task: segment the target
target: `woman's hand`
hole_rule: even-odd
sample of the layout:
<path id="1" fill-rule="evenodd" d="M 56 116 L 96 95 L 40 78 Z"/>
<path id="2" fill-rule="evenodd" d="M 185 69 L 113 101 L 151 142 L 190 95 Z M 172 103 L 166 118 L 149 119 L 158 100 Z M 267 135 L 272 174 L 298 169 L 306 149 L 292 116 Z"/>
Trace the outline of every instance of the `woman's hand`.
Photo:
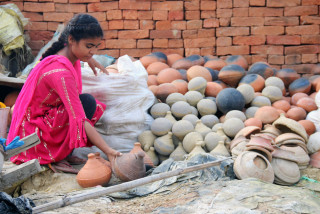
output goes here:
<path id="1" fill-rule="evenodd" d="M 93 71 L 96 77 L 97 75 L 97 73 L 96 68 L 100 69 L 102 72 L 108 75 L 109 75 L 109 72 L 98 62 L 93 58 L 91 57 L 87 62 L 90 67 Z"/>
<path id="2" fill-rule="evenodd" d="M 115 159 L 115 158 L 122 155 L 123 154 L 111 148 L 109 148 L 109 150 L 106 154 L 108 158 L 109 162 L 110 161 L 111 165 L 112 167 Z"/>

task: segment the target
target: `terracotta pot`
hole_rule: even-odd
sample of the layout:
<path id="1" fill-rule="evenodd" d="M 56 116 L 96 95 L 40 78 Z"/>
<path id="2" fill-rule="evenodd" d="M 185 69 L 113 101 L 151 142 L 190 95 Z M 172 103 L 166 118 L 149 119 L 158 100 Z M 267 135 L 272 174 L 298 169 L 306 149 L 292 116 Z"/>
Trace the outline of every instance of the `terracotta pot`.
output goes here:
<path id="1" fill-rule="evenodd" d="M 308 94 L 300 92 L 299 93 L 295 93 L 295 94 L 291 96 L 291 104 L 296 106 L 298 101 L 300 101 L 298 100 L 304 97 L 308 97 Z"/>
<path id="2" fill-rule="evenodd" d="M 310 112 L 314 110 L 317 110 L 318 108 L 316 104 L 315 100 L 309 97 L 304 97 L 300 99 L 299 99 L 297 103 L 297 106 L 303 108 L 305 111 Z"/>
<path id="3" fill-rule="evenodd" d="M 261 136 L 255 135 L 251 135 L 251 136 L 250 140 L 246 146 L 248 147 L 251 146 L 259 146 L 264 148 L 272 152 L 274 149 L 272 145 L 272 144 L 271 140 L 264 137 L 260 135 Z"/>
<path id="4" fill-rule="evenodd" d="M 306 78 L 302 77 L 298 79 L 297 79 L 290 84 L 288 88 L 288 90 L 291 96 L 295 95 L 294 94 L 299 92 L 309 94 L 311 89 L 311 84 L 309 80 Z"/>
<path id="5" fill-rule="evenodd" d="M 136 154 L 140 152 L 143 152 L 144 154 L 144 163 L 147 165 L 149 165 L 153 167 L 154 165 L 152 160 L 145 152 L 141 147 L 141 146 L 140 142 L 136 142 L 135 144 L 134 142 L 134 146 L 130 152 L 131 153 Z"/>
<path id="6" fill-rule="evenodd" d="M 307 113 L 303 108 L 299 107 L 294 107 L 290 109 L 289 109 L 286 114 L 287 117 L 296 121 L 303 120 L 306 118 L 307 114 Z"/>
<path id="7" fill-rule="evenodd" d="M 209 60 L 204 64 L 204 67 L 212 68 L 211 69 L 220 71 L 223 67 L 227 65 L 227 64 L 224 60 L 217 58 Z"/>
<path id="8" fill-rule="evenodd" d="M 257 118 L 261 120 L 263 124 L 269 124 L 273 123 L 276 119 L 278 119 L 280 115 L 279 113 L 274 107 L 270 106 L 263 106 L 257 110 L 255 114 L 255 118 Z"/>
<path id="9" fill-rule="evenodd" d="M 205 90 L 205 95 L 207 96 L 216 97 L 218 94 L 223 88 L 224 87 L 219 84 L 220 83 L 213 82 L 208 82 Z"/>
<path id="10" fill-rule="evenodd" d="M 253 134 L 256 134 L 260 132 L 261 129 L 259 127 L 255 126 L 248 126 L 243 128 L 235 135 L 235 139 L 239 137 L 239 136 L 243 136 L 249 139 L 251 138 L 249 137 Z"/>
<path id="11" fill-rule="evenodd" d="M 277 147 L 275 147 L 275 149 L 272 153 L 272 157 L 277 158 L 283 159 L 291 161 L 298 163 L 298 159 L 296 157 L 294 152 L 287 150 L 282 149 Z"/>
<path id="12" fill-rule="evenodd" d="M 313 122 L 309 120 L 301 120 L 299 121 L 298 121 L 305 129 L 307 133 L 309 136 L 313 134 L 314 132 L 315 134 L 316 128 Z"/>
<path id="13" fill-rule="evenodd" d="M 284 133 L 280 135 L 275 139 L 275 143 L 278 144 L 279 144 L 287 140 L 291 140 L 293 139 L 303 141 L 301 142 L 305 143 L 305 141 L 300 135 L 293 133 Z"/>
<path id="14" fill-rule="evenodd" d="M 258 153 L 262 155 L 267 158 L 270 163 L 272 161 L 272 157 L 271 152 L 264 148 L 260 146 L 246 146 L 245 151 L 253 151 Z"/>
<path id="15" fill-rule="evenodd" d="M 224 141 L 219 141 L 217 146 L 210 152 L 210 154 L 215 156 L 216 155 L 224 156 L 229 157 L 230 155 L 229 151 L 228 150 L 225 145 Z"/>
<path id="16" fill-rule="evenodd" d="M 150 157 L 152 161 L 154 166 L 158 166 L 159 162 L 159 159 L 156 153 L 155 154 L 155 150 L 154 147 L 150 147 L 150 148 L 147 152 L 146 150 L 146 154 Z"/>
<path id="17" fill-rule="evenodd" d="M 248 63 L 245 57 L 244 57 L 240 55 L 231 55 L 233 56 L 228 56 L 225 60 L 225 61 L 228 65 L 231 64 L 235 64 L 240 66 L 246 70 L 248 69 Z"/>
<path id="18" fill-rule="evenodd" d="M 149 75 L 148 78 L 147 82 L 148 86 L 154 85 L 158 85 L 159 84 L 157 80 L 157 76 L 155 75 Z"/>
<path id="19" fill-rule="evenodd" d="M 101 157 L 99 152 L 95 152 L 97 153 L 94 153 L 96 157 L 96 159 L 100 160 L 100 161 L 108 167 L 111 168 L 111 163 L 107 160 L 105 160 L 105 159 Z"/>
<path id="20" fill-rule="evenodd" d="M 319 151 L 315 153 L 310 156 L 310 165 L 317 168 L 320 168 L 320 151 Z"/>
<path id="21" fill-rule="evenodd" d="M 166 98 L 170 95 L 169 94 L 173 93 L 178 92 L 178 90 L 175 85 L 174 85 L 171 83 L 165 83 L 158 85 L 158 88 L 157 88 L 155 96 L 163 102 L 165 102 Z"/>
<path id="22" fill-rule="evenodd" d="M 260 119 L 256 118 L 251 118 L 247 119 L 244 123 L 244 124 L 246 127 L 251 126 L 255 126 L 260 128 L 261 130 L 262 126 L 262 121 Z"/>
<path id="23" fill-rule="evenodd" d="M 166 83 L 170 83 L 175 80 L 180 79 L 182 79 L 182 75 L 180 74 L 178 70 L 171 68 L 165 68 L 158 73 L 157 77 L 157 81 L 159 84 Z"/>
<path id="24" fill-rule="evenodd" d="M 247 74 L 240 80 L 239 85 L 246 84 L 247 84 L 251 85 L 254 89 L 255 92 L 261 92 L 265 85 L 265 79 L 261 76 L 258 74 Z"/>
<path id="25" fill-rule="evenodd" d="M 99 185 L 105 185 L 110 181 L 112 173 L 111 174 L 111 169 L 100 160 L 95 154 L 91 153 L 89 154 L 88 155 L 88 160 L 86 163 L 79 172 L 76 177 L 76 179 L 79 185 L 85 188 L 87 187 L 91 187 Z"/>
<path id="26" fill-rule="evenodd" d="M 158 75 L 161 70 L 162 72 L 162 70 L 170 67 L 165 63 L 161 62 L 155 62 L 151 63 L 147 68 L 147 71 L 149 75 Z"/>
<path id="27" fill-rule="evenodd" d="M 167 63 L 171 68 L 173 64 L 180 59 L 184 59 L 182 58 L 184 57 L 179 54 L 171 54 L 167 55 Z"/>
<path id="28" fill-rule="evenodd" d="M 187 156 L 187 160 L 189 160 L 193 157 L 199 154 L 206 154 L 205 150 L 201 147 L 204 146 L 204 142 L 202 141 L 198 141 L 193 149 Z"/>
<path id="29" fill-rule="evenodd" d="M 279 101 L 275 101 L 273 104 L 272 102 L 272 106 L 276 108 L 276 109 L 280 109 L 284 111 L 285 112 L 287 112 L 290 108 L 290 103 L 288 101 L 284 100 L 277 100 Z"/>
<path id="30" fill-rule="evenodd" d="M 182 80 L 175 80 L 171 82 L 177 89 L 179 93 L 183 94 L 183 95 L 188 92 L 188 83 L 184 80 L 180 79 Z"/>
<path id="31" fill-rule="evenodd" d="M 282 145 L 281 144 L 280 149 L 288 151 L 293 152 L 297 163 L 300 169 L 301 167 L 302 166 L 307 166 L 309 164 L 310 158 L 305 149 L 298 145 Z"/>
<path id="32" fill-rule="evenodd" d="M 282 132 L 274 126 L 270 124 L 266 124 L 264 127 L 264 129 L 260 132 L 266 134 L 270 134 L 270 137 L 271 135 L 274 139 L 278 136 L 282 134 Z"/>
<path id="33" fill-rule="evenodd" d="M 146 170 L 144 162 L 144 153 L 142 152 L 138 152 L 137 154 L 129 153 L 125 153 L 121 155 L 123 156 L 117 156 L 115 159 L 113 165 L 114 163 L 113 169 L 116 176 L 122 181 L 129 181 L 141 178 L 145 176 L 146 174 Z"/>
<path id="34" fill-rule="evenodd" d="M 235 160 L 235 158 L 241 154 L 243 152 L 244 152 L 247 147 L 246 146 L 247 141 L 246 143 L 246 141 L 242 141 L 231 149 L 231 153 L 234 160 Z"/>
<path id="35" fill-rule="evenodd" d="M 210 72 L 209 71 L 209 70 L 202 66 L 197 65 L 190 67 L 187 71 L 187 77 L 188 81 L 189 81 L 194 78 L 197 77 L 202 77 L 208 81 L 208 82 L 212 81 L 212 77 Z"/>
<path id="36" fill-rule="evenodd" d="M 232 87 L 237 87 L 240 80 L 245 74 L 245 70 L 240 66 L 235 64 L 230 64 L 232 65 L 227 65 L 223 67 L 220 71 L 218 75 L 219 79 L 221 80 Z"/>
<path id="37" fill-rule="evenodd" d="M 257 74 L 261 76 L 265 79 L 274 75 L 274 71 L 270 66 L 268 63 L 262 62 L 256 62 L 250 66 L 247 73 L 250 74 Z"/>
<path id="38" fill-rule="evenodd" d="M 271 164 L 274 171 L 275 175 L 279 180 L 283 181 L 282 184 L 286 183 L 289 185 L 291 185 L 298 182 L 300 179 L 300 171 L 298 166 L 297 163 L 283 159 L 275 158 L 273 158 Z M 278 183 L 276 180 L 275 183 Z"/>
<path id="39" fill-rule="evenodd" d="M 288 68 L 284 68 L 276 72 L 275 76 L 281 79 L 284 83 L 286 88 L 288 88 L 291 83 L 295 80 L 299 78 L 300 78 L 300 76 L 295 70 Z"/>
<path id="40" fill-rule="evenodd" d="M 245 137 L 241 135 L 239 136 L 238 137 L 233 139 L 230 143 L 230 150 L 231 150 L 240 143 L 244 142 L 248 143 L 249 141 L 250 140 Z"/>

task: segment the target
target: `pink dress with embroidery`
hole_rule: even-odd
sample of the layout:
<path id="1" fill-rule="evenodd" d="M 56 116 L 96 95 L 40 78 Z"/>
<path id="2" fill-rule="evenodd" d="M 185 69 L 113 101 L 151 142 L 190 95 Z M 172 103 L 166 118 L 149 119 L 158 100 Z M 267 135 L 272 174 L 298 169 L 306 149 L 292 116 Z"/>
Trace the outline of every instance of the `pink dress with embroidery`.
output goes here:
<path id="1" fill-rule="evenodd" d="M 86 118 L 79 96 L 82 90 L 81 83 L 81 69 L 79 59 L 73 66 L 68 59 L 62 56 L 50 56 L 49 59 L 45 58 L 45 62 L 41 62 L 31 71 L 39 73 L 30 73 L 33 75 L 28 83 L 29 76 L 26 82 L 26 86 L 19 95 L 16 104 L 20 105 L 20 113 L 16 114 L 16 106 L 13 119 L 13 123 L 11 125 L 8 137 L 8 143 L 16 136 L 24 137 L 36 132 L 40 139 L 41 143 L 11 158 L 11 161 L 17 164 L 34 159 L 38 159 L 41 164 L 46 164 L 62 160 L 71 153 L 74 148 L 92 146 L 91 142 L 88 142 L 84 128 L 84 121 L 89 121 L 92 125 L 100 118 L 106 107 L 104 104 L 97 101 L 97 108 L 91 121 Z M 33 97 L 25 99 L 22 95 L 28 95 L 28 88 Z"/>

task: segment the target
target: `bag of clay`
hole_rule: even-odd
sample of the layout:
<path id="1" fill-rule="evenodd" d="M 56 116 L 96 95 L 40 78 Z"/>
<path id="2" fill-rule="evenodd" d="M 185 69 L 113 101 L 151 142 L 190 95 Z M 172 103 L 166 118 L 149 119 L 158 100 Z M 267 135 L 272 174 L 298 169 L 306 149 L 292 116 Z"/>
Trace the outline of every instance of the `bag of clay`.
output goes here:
<path id="1" fill-rule="evenodd" d="M 149 128 L 153 120 L 153 119 L 146 111 L 153 105 L 155 98 L 152 92 L 148 89 L 147 82 L 147 73 L 140 61 L 131 62 L 130 56 L 126 55 L 119 58 L 117 64 L 112 66 L 112 67 L 117 69 L 118 73 L 111 73 L 107 75 L 101 72 L 96 77 L 90 68 L 86 67 L 82 68 L 83 93 L 88 93 L 92 95 L 97 99 L 107 105 L 105 112 L 95 126 L 95 127 L 110 147 L 121 152 L 128 152 L 133 148 L 133 144 L 137 141 L 138 135 L 143 131 Z M 80 148 L 75 150 L 73 154 L 79 157 L 86 158 L 87 153 L 98 151 L 98 149 L 94 147 L 90 148 Z"/>

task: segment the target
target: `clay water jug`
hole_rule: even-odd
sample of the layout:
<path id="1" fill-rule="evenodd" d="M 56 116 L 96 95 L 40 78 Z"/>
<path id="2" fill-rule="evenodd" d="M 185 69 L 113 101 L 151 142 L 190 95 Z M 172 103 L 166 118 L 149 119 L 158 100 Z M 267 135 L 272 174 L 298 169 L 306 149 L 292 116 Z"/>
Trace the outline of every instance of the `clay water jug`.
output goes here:
<path id="1" fill-rule="evenodd" d="M 201 133 L 201 134 L 204 139 L 206 135 L 210 132 L 211 132 L 211 129 L 203 124 L 201 120 L 199 120 L 196 122 L 195 131 Z"/>
<path id="2" fill-rule="evenodd" d="M 154 166 L 157 166 L 159 163 L 159 159 L 155 151 L 154 147 L 150 147 L 150 148 L 147 152 L 146 150 L 146 154 L 150 157 L 152 161 Z"/>
<path id="3" fill-rule="evenodd" d="M 229 157 L 230 155 L 230 154 L 227 149 L 225 145 L 224 141 L 219 141 L 217 146 L 210 152 L 210 154 L 215 155 L 219 155 Z"/>
<path id="4" fill-rule="evenodd" d="M 177 121 L 173 116 L 171 112 L 172 111 L 167 111 L 165 118 L 171 121 L 173 125 L 176 121 L 177 123 Z"/>
<path id="5" fill-rule="evenodd" d="M 79 172 L 76 177 L 76 179 L 79 185 L 84 188 L 89 187 L 93 187 L 99 185 L 105 185 L 110 181 L 112 173 L 111 172 L 111 168 L 109 167 L 100 160 L 95 154 L 91 153 L 89 154 L 88 155 L 88 159 L 86 163 Z"/>
<path id="6" fill-rule="evenodd" d="M 144 159 L 144 163 L 153 167 L 154 165 L 153 166 L 153 161 L 151 159 L 145 152 L 141 147 L 141 144 L 139 142 L 135 142 L 137 143 L 134 143 L 134 146 L 130 152 L 131 153 L 137 154 L 139 152 L 143 152 L 145 154 Z"/>
<path id="7" fill-rule="evenodd" d="M 181 142 L 179 142 L 178 147 L 171 153 L 169 157 L 175 160 L 176 161 L 183 161 L 185 159 L 185 155 L 187 155 L 187 154 L 183 147 Z"/>
<path id="8" fill-rule="evenodd" d="M 149 148 L 153 146 L 154 142 L 154 141 L 156 138 L 156 136 L 151 132 L 153 131 L 147 130 L 145 131 L 143 131 L 138 137 L 138 141 L 140 142 L 141 146 L 145 151 L 149 150 Z"/>
<path id="9" fill-rule="evenodd" d="M 195 146 L 192 151 L 188 154 L 187 160 L 189 160 L 193 157 L 199 154 L 206 154 L 205 150 L 201 147 L 205 145 L 204 141 L 197 141 Z"/>
<path id="10" fill-rule="evenodd" d="M 135 154 L 131 153 L 125 153 L 120 156 L 116 157 L 113 163 L 113 170 L 116 176 L 117 177 L 122 181 L 129 181 L 141 178 L 145 176 L 146 174 L 146 168 L 144 162 L 144 158 L 145 154 L 143 152 L 139 151 L 139 152 Z"/>
<path id="11" fill-rule="evenodd" d="M 94 153 L 96 157 L 96 159 L 100 160 L 100 161 L 108 167 L 111 168 L 111 163 L 107 160 L 105 160 L 105 159 L 101 157 L 99 152 L 95 152 L 97 153 Z"/>
<path id="12" fill-rule="evenodd" d="M 154 147 L 156 151 L 160 154 L 165 156 L 169 156 L 174 150 L 174 146 L 172 138 L 172 132 L 169 132 L 169 133 L 161 137 L 156 138 L 154 143 Z"/>

